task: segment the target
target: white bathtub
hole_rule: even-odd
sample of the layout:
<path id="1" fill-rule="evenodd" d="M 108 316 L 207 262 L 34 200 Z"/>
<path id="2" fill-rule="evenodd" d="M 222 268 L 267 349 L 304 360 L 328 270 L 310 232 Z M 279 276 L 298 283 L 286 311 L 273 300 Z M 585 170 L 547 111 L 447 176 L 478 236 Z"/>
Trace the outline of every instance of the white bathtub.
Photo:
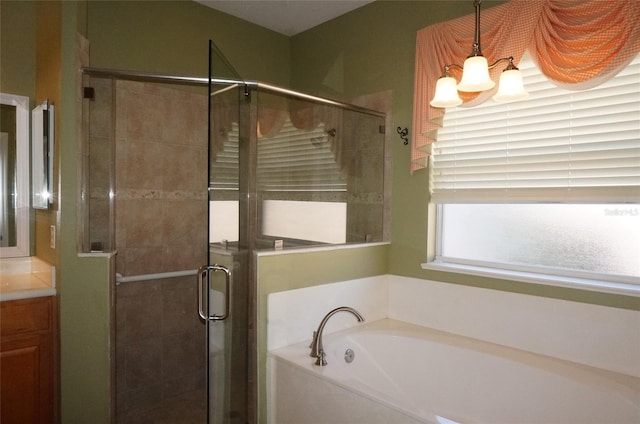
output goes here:
<path id="1" fill-rule="evenodd" d="M 430 423 L 435 424 L 469 423 L 506 424 L 542 423 L 547 424 L 605 424 L 640 423 L 640 378 L 629 376 L 462 337 L 392 320 L 385 319 L 325 336 L 324 343 L 328 364 L 325 368 L 313 365 L 314 359 L 309 356 L 308 342 L 269 351 L 269 423 L 276 424 Z M 350 348 L 356 355 L 351 364 L 344 361 L 345 351 Z"/>

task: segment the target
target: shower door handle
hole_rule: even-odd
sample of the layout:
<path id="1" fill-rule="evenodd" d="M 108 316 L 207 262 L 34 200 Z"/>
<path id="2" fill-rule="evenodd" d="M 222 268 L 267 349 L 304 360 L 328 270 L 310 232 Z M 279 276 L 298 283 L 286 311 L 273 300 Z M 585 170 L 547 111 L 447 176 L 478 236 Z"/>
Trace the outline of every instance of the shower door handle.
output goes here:
<path id="1" fill-rule="evenodd" d="M 227 267 L 215 264 L 213 265 L 206 265 L 199 268 L 198 273 L 198 311 L 201 318 L 206 321 L 221 321 L 227 319 L 230 313 L 230 302 L 231 292 L 230 281 L 231 273 Z M 205 302 L 208 303 L 210 286 L 209 283 L 209 278 L 210 272 L 216 272 L 221 271 L 225 273 L 225 308 L 224 313 L 220 315 L 205 313 Z"/>

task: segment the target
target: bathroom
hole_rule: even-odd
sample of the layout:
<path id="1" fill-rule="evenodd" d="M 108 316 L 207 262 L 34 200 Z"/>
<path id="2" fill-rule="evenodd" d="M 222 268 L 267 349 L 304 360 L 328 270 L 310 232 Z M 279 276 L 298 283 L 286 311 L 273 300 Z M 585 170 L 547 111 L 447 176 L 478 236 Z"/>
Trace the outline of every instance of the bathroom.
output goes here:
<path id="1" fill-rule="evenodd" d="M 5 68 L 7 62 L 2 61 L 2 91 L 23 93 L 33 100 L 45 95 L 58 105 L 58 120 L 56 187 L 58 197 L 51 211 L 35 211 L 33 255 L 56 266 L 60 343 L 60 414 L 63 422 L 109 422 L 115 377 L 110 366 L 113 354 L 110 338 L 115 325 L 109 281 L 116 268 L 111 258 L 97 254 L 77 254 L 78 157 L 76 130 L 81 110 L 75 103 L 77 32 L 89 40 L 91 67 L 133 70 L 174 75 L 206 76 L 208 40 L 213 39 L 243 78 L 258 80 L 330 98 L 355 99 L 377 93 L 390 93 L 392 188 L 390 244 L 261 257 L 259 281 L 265 300 L 268 293 L 384 275 L 399 276 L 433 289 L 429 281 L 447 282 L 457 296 L 474 297 L 478 288 L 492 293 L 514 295 L 516 299 L 546 299 L 566 305 L 567 314 L 575 306 L 598 306 L 616 316 L 640 309 L 636 295 L 552 286 L 420 268 L 429 254 L 427 218 L 431 212 L 426 197 L 429 176 L 426 171 L 409 172 L 410 150 L 394 129 L 408 127 L 411 132 L 416 32 L 425 26 L 471 13 L 471 5 L 458 1 L 393 2 L 379 1 L 301 34 L 289 38 L 191 2 L 156 2 L 152 5 L 135 2 L 2 2 L 3 55 L 12 52 L 4 48 L 5 32 L 26 34 L 13 45 L 31 55 L 22 55 L 23 65 Z M 57 227 L 57 246 L 50 248 L 50 226 Z M 484 2 L 486 9 L 501 2 Z M 33 47 L 37 44 L 47 46 L 44 52 Z M 626 324 L 633 329 L 637 317 Z M 266 320 L 266 311 L 259 311 L 262 320 Z M 47 37 L 46 31 L 52 31 L 56 36 Z"/>

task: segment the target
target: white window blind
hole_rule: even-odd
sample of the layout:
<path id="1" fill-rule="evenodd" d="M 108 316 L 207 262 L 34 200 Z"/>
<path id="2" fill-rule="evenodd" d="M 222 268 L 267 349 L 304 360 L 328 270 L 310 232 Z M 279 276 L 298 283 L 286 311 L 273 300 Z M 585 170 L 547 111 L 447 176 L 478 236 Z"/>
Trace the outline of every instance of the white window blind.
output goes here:
<path id="1" fill-rule="evenodd" d="M 500 104 L 490 100 L 481 105 L 469 108 L 454 108 L 446 111 L 443 128 L 439 131 L 431 159 L 431 181 L 432 203 L 503 202 L 580 202 L 585 203 L 640 202 L 640 56 L 615 77 L 603 84 L 589 90 L 571 91 L 561 89 L 549 82 L 526 53 L 519 65 L 530 97 L 520 102 Z"/>

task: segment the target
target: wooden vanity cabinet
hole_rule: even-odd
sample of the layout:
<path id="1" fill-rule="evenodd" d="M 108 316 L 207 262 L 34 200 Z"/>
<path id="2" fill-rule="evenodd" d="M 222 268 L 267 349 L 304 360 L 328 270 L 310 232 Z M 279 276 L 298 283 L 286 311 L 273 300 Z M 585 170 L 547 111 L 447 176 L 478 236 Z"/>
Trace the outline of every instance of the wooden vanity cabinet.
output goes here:
<path id="1" fill-rule="evenodd" d="M 54 317 L 55 297 L 38 297 L 0 302 L 0 420 L 1 424 L 54 423 Z"/>

